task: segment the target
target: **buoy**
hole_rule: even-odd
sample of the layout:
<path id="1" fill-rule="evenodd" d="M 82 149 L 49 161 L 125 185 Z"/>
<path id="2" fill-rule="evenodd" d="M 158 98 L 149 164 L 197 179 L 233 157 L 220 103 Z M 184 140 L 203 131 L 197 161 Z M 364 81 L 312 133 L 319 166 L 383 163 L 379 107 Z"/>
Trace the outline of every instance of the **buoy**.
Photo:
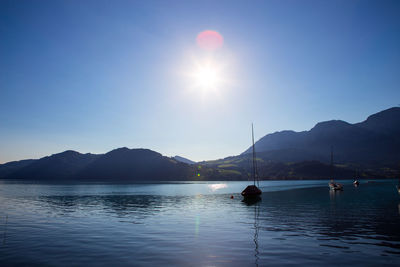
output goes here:
<path id="1" fill-rule="evenodd" d="M 230 198 L 233 199 L 234 199 L 234 196 L 232 194 Z"/>

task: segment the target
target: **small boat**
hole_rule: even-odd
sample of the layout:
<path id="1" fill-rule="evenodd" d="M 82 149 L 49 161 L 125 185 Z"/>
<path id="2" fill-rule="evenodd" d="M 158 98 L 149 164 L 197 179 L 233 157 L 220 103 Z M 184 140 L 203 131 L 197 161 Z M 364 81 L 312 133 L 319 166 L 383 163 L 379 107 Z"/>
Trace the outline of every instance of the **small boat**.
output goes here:
<path id="1" fill-rule="evenodd" d="M 397 190 L 400 195 L 400 177 L 399 175 L 398 183 L 396 187 Z M 399 206 L 400 208 L 400 203 Z M 400 213 L 400 210 L 399 211 Z"/>
<path id="2" fill-rule="evenodd" d="M 253 157 L 252 161 L 253 165 L 252 167 L 253 185 L 248 185 L 241 193 L 245 200 L 248 199 L 255 199 L 259 200 L 262 193 L 262 191 L 258 188 L 259 184 L 259 180 L 256 163 L 256 158 L 254 140 L 254 136 L 253 123 L 252 126 L 252 149 Z M 256 184 L 256 180 L 257 182 L 257 187 Z"/>
<path id="3" fill-rule="evenodd" d="M 357 168 L 356 173 L 355 175 L 356 179 L 354 179 L 353 184 L 355 187 L 358 187 L 360 183 L 359 182 L 357 178 L 358 176 L 359 178 L 359 172 Z"/>
<path id="4" fill-rule="evenodd" d="M 332 178 L 328 185 L 329 185 L 330 190 L 335 191 L 339 191 L 343 190 L 343 185 L 339 183 L 334 182 L 333 175 L 333 149 L 331 146 L 331 174 Z"/>
<path id="5" fill-rule="evenodd" d="M 343 185 L 339 183 L 333 182 L 333 179 L 329 184 L 330 189 L 334 191 L 343 190 Z"/>
<path id="6" fill-rule="evenodd" d="M 257 186 L 253 185 L 249 185 L 242 191 L 241 195 L 246 198 L 247 197 L 254 197 L 259 196 L 263 193 L 262 192 Z"/>

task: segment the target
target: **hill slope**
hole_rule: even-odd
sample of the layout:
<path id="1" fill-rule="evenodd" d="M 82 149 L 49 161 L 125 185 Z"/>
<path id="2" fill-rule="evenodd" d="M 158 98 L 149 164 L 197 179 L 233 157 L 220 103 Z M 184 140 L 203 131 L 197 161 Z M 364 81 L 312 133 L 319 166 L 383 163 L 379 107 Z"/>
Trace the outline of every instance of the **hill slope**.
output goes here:
<path id="1" fill-rule="evenodd" d="M 121 148 L 110 151 L 88 165 L 74 176 L 74 178 L 81 179 L 119 180 L 138 180 L 142 181 L 149 180 L 184 180 L 194 176 L 194 171 L 189 165 L 164 156 L 156 152 L 146 149 L 136 149 Z"/>
<path id="2" fill-rule="evenodd" d="M 4 178 L 17 171 L 31 164 L 37 160 L 32 159 L 28 159 L 26 160 L 14 161 L 3 164 L 0 164 L 0 178 Z"/>
<path id="3" fill-rule="evenodd" d="M 353 124 L 338 120 L 334 120 L 317 123 L 311 130 L 302 132 L 284 131 L 268 134 L 256 142 L 257 160 L 260 175 L 264 179 L 307 179 L 330 178 L 331 173 L 329 163 L 331 146 L 334 150 L 335 178 L 353 178 L 357 169 L 362 175 L 371 177 L 396 177 L 400 160 L 400 108 L 395 107 L 372 115 L 362 122 Z M 0 165 L 0 178 L 40 180 L 81 180 L 124 181 L 224 180 L 246 180 L 250 172 L 251 150 L 247 150 L 240 155 L 213 161 L 207 161 L 194 164 L 181 157 L 169 158 L 148 149 L 137 149 L 119 148 L 104 154 L 84 154 L 74 151 L 67 151 L 36 160 L 25 160 L 6 163 Z"/>
<path id="4" fill-rule="evenodd" d="M 295 161 L 316 160 L 324 162 L 329 162 L 330 152 L 331 145 L 333 148 L 335 161 L 342 163 L 353 163 L 367 165 L 386 165 L 395 166 L 400 160 L 400 108 L 395 107 L 375 114 L 370 116 L 364 121 L 359 123 L 353 124 L 338 120 L 327 121 L 316 124 L 311 130 L 302 132 L 284 131 L 268 134 L 255 143 L 256 150 L 263 159 L 277 161 Z M 241 154 L 251 153 L 251 148 L 250 148 Z"/>
<path id="5" fill-rule="evenodd" d="M 4 178 L 13 179 L 22 179 L 45 180 L 51 180 L 68 179 L 70 178 L 97 158 L 99 157 L 99 155 L 91 154 L 82 154 L 78 152 L 69 150 L 64 152 L 45 157 L 34 161 L 27 165 L 9 174 Z"/>
<path id="6" fill-rule="evenodd" d="M 109 182 L 158 181 L 217 180 L 238 180 L 243 178 L 242 174 L 238 172 L 219 170 L 205 166 L 201 167 L 187 164 L 168 157 L 163 156 L 156 152 L 146 149 L 136 149 L 120 148 L 111 151 L 105 154 L 93 155 L 95 154 L 84 154 L 74 151 L 67 151 L 49 156 L 36 160 L 31 160 L 12 162 L 0 165 L 0 178 L 11 179 L 41 180 L 52 181 L 78 180 L 85 181 L 105 181 Z"/>

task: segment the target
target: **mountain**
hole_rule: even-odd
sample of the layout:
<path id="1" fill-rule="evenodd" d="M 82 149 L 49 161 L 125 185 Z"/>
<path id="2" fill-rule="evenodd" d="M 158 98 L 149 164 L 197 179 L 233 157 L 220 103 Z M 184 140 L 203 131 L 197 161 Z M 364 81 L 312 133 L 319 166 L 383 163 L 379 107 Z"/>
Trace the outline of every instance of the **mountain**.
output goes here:
<path id="1" fill-rule="evenodd" d="M 14 161 L 3 164 L 0 164 L 0 178 L 4 178 L 4 177 L 8 176 L 14 172 L 29 165 L 35 161 L 36 160 L 31 159 L 27 159 L 27 160 Z"/>
<path id="2" fill-rule="evenodd" d="M 358 124 L 361 127 L 369 130 L 374 132 L 378 132 L 390 136 L 395 136 L 400 134 L 400 107 L 394 107 L 389 109 L 379 112 L 368 117 L 366 121 Z"/>
<path id="3" fill-rule="evenodd" d="M 183 157 L 177 155 L 173 157 L 174 160 L 185 163 L 191 165 L 191 164 L 195 164 L 196 162 L 193 161 Z"/>
<path id="4" fill-rule="evenodd" d="M 93 154 L 82 154 L 78 152 L 69 150 L 64 152 L 45 157 L 37 160 L 35 160 L 23 167 L 5 176 L 5 178 L 12 179 L 21 179 L 44 180 L 49 180 L 68 179 L 70 178 L 100 156 Z"/>
<path id="5" fill-rule="evenodd" d="M 148 149 L 129 149 L 124 147 L 110 151 L 89 164 L 75 175 L 74 178 L 87 180 L 88 179 L 131 181 L 134 180 L 138 181 L 155 180 L 186 180 L 190 177 L 194 177 L 194 170 L 189 165 L 161 155 L 161 154 Z"/>
<path id="6" fill-rule="evenodd" d="M 334 120 L 317 123 L 311 130 L 302 132 L 286 131 L 276 132 L 265 136 L 255 143 L 256 150 L 259 156 L 265 160 L 288 162 L 298 162 L 302 161 L 315 160 L 323 162 L 329 162 L 330 156 L 330 149 L 333 148 L 335 162 L 340 163 L 349 163 L 373 166 L 382 165 L 395 166 L 400 160 L 400 107 L 395 107 L 380 112 L 370 116 L 363 122 L 352 124 L 339 120 Z M 242 153 L 243 154 L 251 153 L 251 147 Z"/>
<path id="7" fill-rule="evenodd" d="M 335 178 L 349 178 L 354 177 L 356 170 L 365 176 L 378 178 L 389 177 L 398 177 L 400 158 L 400 107 L 394 107 L 369 116 L 364 122 L 352 124 L 339 120 L 334 120 L 317 123 L 313 128 L 308 131 L 297 132 L 288 130 L 267 134 L 255 143 L 259 173 L 262 179 L 301 179 L 328 178 L 331 173 L 329 166 L 330 162 L 330 152 L 332 147 L 334 154 Z M 200 162 L 204 166 L 221 170 L 238 172 L 249 175 L 251 164 L 251 155 L 252 149 L 251 147 L 239 155 L 217 160 Z"/>
<path id="8" fill-rule="evenodd" d="M 113 150 L 105 154 L 83 154 L 71 150 L 49 156 L 36 160 L 28 160 L 8 163 L 0 165 L 0 178 L 9 179 L 43 180 L 50 181 L 80 180 L 87 181 L 106 181 L 110 182 L 115 181 L 121 182 L 146 181 L 209 180 L 239 180 L 243 178 L 242 174 L 238 172 L 213 169 L 206 166 L 193 166 L 162 155 L 154 151 L 147 149 L 129 149 L 125 147 Z"/>
<path id="9" fill-rule="evenodd" d="M 371 115 L 363 122 L 352 124 L 339 120 L 334 120 L 317 123 L 313 128 L 308 131 L 297 132 L 293 131 L 282 131 L 266 135 L 255 143 L 257 154 L 257 162 L 259 173 L 262 179 L 312 179 L 331 178 L 330 151 L 332 146 L 334 154 L 334 178 L 354 178 L 356 171 L 364 177 L 382 178 L 387 177 L 397 177 L 400 158 L 400 108 L 396 107 Z M 156 181 L 225 180 L 244 180 L 249 177 L 251 162 L 251 148 L 239 155 L 217 160 L 195 163 L 182 157 L 177 156 L 170 158 L 148 149 L 129 149 L 125 147 L 116 149 L 104 154 L 84 154 L 70 150 L 35 160 L 24 160 L 0 164 L 0 179 L 22 179 L 56 181 L 63 180 L 118 181 L 126 182 L 135 181 Z"/>

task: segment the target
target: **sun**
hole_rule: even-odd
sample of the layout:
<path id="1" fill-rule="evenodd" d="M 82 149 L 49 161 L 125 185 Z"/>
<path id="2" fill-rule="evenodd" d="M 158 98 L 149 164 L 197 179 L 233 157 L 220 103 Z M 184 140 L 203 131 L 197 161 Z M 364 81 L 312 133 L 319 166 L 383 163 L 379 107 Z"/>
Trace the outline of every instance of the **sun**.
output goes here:
<path id="1" fill-rule="evenodd" d="M 220 33 L 211 30 L 207 30 L 198 34 L 196 40 L 197 45 L 183 51 L 181 60 L 175 61 L 170 61 L 173 67 L 172 72 L 175 78 L 173 82 L 176 86 L 175 93 L 184 99 L 189 99 L 199 101 L 203 107 L 218 103 L 227 103 L 229 98 L 234 96 L 236 87 L 238 86 L 240 76 L 237 70 L 236 56 L 224 45 L 224 39 Z"/>
<path id="2" fill-rule="evenodd" d="M 194 77 L 195 86 L 200 88 L 204 90 L 216 89 L 217 86 L 218 88 L 219 80 L 219 74 L 220 76 L 218 69 L 214 66 L 213 66 L 209 64 L 202 66 L 198 66 L 193 75 Z"/>
<path id="3" fill-rule="evenodd" d="M 223 82 L 222 72 L 220 66 L 214 61 L 198 61 L 190 74 L 191 79 L 192 83 L 192 89 L 199 91 L 203 93 L 216 92 L 221 89 Z"/>
<path id="4" fill-rule="evenodd" d="M 194 97 L 206 101 L 219 101 L 222 99 L 226 99 L 226 96 L 235 84 L 233 77 L 235 77 L 232 72 L 232 62 L 229 57 L 228 57 L 223 54 L 218 54 L 200 53 L 198 52 L 187 55 L 184 62 L 177 73 L 179 75 L 180 87 L 180 91 L 188 97 Z"/>

